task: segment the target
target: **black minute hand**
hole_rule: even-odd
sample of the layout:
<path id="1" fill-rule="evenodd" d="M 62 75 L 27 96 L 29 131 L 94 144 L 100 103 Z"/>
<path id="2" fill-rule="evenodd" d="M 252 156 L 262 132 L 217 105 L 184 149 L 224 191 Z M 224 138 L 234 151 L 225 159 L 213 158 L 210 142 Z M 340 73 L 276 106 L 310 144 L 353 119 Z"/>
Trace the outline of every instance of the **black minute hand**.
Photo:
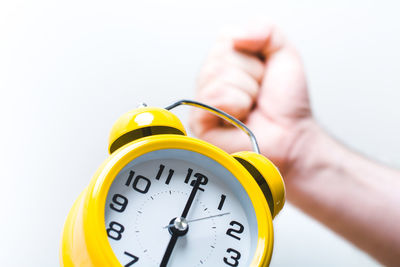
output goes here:
<path id="1" fill-rule="evenodd" d="M 182 218 L 186 218 L 186 217 L 188 214 L 190 208 L 192 204 L 196 194 L 199 188 L 202 177 L 203 176 L 198 176 L 198 177 L 194 185 L 193 184 L 193 188 L 189 197 L 186 204 L 181 216 Z"/>
<path id="2" fill-rule="evenodd" d="M 160 265 L 160 267 L 166 267 L 173 250 L 178 238 L 180 235 L 178 231 L 172 231 L 174 230 L 170 231 L 171 235 L 171 238 L 169 242 Z M 198 177 L 193 186 L 193 188 L 187 201 L 184 209 L 181 216 L 182 218 L 186 218 L 187 215 L 199 188 L 202 177 L 203 176 L 198 176 Z"/>

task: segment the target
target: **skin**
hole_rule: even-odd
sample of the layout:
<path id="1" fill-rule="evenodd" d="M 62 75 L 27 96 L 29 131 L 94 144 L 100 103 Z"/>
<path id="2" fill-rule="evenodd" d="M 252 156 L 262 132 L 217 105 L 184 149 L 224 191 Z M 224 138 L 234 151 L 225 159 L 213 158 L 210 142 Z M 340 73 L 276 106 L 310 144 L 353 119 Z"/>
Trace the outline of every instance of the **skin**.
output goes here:
<path id="1" fill-rule="evenodd" d="M 213 47 L 199 75 L 197 83 L 197 100 L 221 109 L 245 122 L 257 137 L 262 154 L 272 160 L 279 168 L 284 178 L 289 201 L 387 266 L 400 266 L 400 172 L 367 159 L 345 147 L 328 135 L 318 124 L 312 115 L 303 64 L 297 51 L 274 25 L 267 23 L 260 23 L 232 32 L 223 34 Z M 228 125 L 215 116 L 204 111 L 194 110 L 191 115 L 191 127 L 195 134 L 229 152 L 251 150 L 249 138 L 242 132 Z"/>

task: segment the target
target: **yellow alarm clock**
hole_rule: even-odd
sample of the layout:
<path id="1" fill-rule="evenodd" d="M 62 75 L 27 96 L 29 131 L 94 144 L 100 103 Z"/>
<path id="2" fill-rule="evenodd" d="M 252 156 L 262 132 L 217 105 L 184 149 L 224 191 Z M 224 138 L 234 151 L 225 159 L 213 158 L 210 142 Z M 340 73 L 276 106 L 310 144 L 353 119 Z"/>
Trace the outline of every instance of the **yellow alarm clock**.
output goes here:
<path id="1" fill-rule="evenodd" d="M 272 220 L 283 207 L 285 200 L 285 190 L 282 178 L 277 168 L 267 159 L 260 154 L 256 139 L 252 133 L 244 124 L 223 111 L 195 101 L 181 100 L 164 109 L 144 106 L 130 111 L 118 119 L 112 129 L 109 141 L 109 156 L 96 172 L 90 183 L 75 202 L 66 220 L 62 237 L 60 253 L 60 266 L 108 266 L 113 267 L 124 266 L 268 266 L 271 258 L 273 246 L 273 227 Z M 252 142 L 254 152 L 238 152 L 231 155 L 217 147 L 204 141 L 187 136 L 182 123 L 170 110 L 180 105 L 189 105 L 210 111 L 246 132 Z"/>

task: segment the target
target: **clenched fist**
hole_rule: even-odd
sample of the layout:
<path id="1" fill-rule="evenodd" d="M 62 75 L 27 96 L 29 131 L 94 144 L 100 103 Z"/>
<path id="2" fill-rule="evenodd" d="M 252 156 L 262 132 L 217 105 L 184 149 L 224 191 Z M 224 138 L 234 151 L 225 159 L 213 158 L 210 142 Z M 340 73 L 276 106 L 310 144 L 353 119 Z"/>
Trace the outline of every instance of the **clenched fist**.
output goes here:
<path id="1" fill-rule="evenodd" d="M 304 70 L 299 54 L 275 26 L 267 24 L 253 26 L 234 34 L 225 34 L 221 36 L 211 51 L 200 73 L 197 83 L 197 100 L 218 108 L 241 120 L 253 131 L 259 142 L 261 153 L 273 161 L 279 168 L 285 179 L 291 166 L 297 159 L 297 144 L 302 141 L 302 135 L 311 128 L 312 120 Z M 250 143 L 247 136 L 239 130 L 226 124 L 213 114 L 197 110 L 192 113 L 191 126 L 196 135 L 230 152 L 246 150 L 250 150 Z"/>

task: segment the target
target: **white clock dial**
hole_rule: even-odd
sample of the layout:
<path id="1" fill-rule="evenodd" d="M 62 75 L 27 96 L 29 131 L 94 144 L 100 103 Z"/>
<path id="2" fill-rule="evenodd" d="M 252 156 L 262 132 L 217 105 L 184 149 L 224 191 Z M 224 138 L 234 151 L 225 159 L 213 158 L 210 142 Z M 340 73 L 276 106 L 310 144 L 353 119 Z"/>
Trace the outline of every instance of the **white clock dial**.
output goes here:
<path id="1" fill-rule="evenodd" d="M 256 249 L 258 233 L 257 228 L 257 222 L 254 209 L 248 196 L 238 180 L 224 167 L 208 157 L 192 151 L 177 149 L 164 149 L 151 152 L 139 157 L 132 161 L 120 171 L 113 182 L 108 192 L 105 209 L 105 222 L 108 239 L 113 250 L 122 266 L 158 266 L 166 258 L 165 254 L 170 254 L 167 260 L 169 266 L 249 266 Z M 174 244 L 170 244 L 173 234 L 179 232 Z M 194 196 L 192 204 L 186 207 L 191 195 Z M 181 223 L 173 220 L 180 217 Z M 167 247 L 173 249 L 167 253 Z M 182 217 L 185 209 L 187 213 Z"/>

